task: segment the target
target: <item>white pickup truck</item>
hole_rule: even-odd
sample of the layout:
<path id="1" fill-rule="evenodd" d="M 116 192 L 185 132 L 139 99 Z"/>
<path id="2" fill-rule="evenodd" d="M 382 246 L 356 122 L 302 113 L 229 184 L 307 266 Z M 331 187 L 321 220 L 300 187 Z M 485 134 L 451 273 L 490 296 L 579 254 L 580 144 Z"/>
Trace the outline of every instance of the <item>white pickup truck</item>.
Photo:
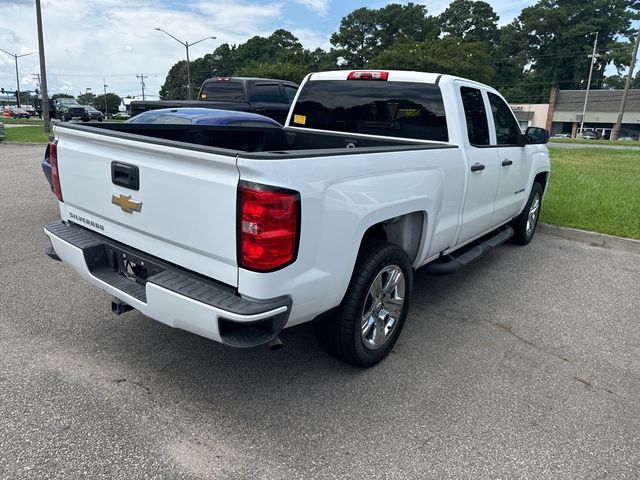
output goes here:
<path id="1" fill-rule="evenodd" d="M 54 191 L 59 200 L 61 219 L 44 227 L 53 245 L 48 254 L 69 264 L 87 281 L 111 294 L 113 312 L 120 313 L 134 308 L 159 321 L 232 346 L 244 348 L 277 343 L 281 329 L 316 319 L 321 342 L 331 353 L 352 364 L 370 367 L 386 356 L 398 338 L 409 309 L 414 270 L 422 266 L 435 274 L 450 273 L 505 240 L 526 245 L 534 234 L 550 171 L 546 130 L 530 128 L 523 134 L 508 104 L 494 89 L 475 82 L 446 75 L 400 71 L 336 71 L 308 74 L 297 94 L 284 127 L 125 124 L 57 125 L 50 155 Z"/>

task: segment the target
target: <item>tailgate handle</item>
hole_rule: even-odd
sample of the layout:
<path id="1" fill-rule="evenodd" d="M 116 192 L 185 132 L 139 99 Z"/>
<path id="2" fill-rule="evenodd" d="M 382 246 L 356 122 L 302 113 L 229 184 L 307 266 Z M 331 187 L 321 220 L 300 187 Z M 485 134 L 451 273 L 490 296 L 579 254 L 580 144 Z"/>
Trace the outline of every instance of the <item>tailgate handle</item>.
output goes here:
<path id="1" fill-rule="evenodd" d="M 116 162 L 111 162 L 111 175 L 113 184 L 134 190 L 139 190 L 139 170 L 137 166 Z"/>

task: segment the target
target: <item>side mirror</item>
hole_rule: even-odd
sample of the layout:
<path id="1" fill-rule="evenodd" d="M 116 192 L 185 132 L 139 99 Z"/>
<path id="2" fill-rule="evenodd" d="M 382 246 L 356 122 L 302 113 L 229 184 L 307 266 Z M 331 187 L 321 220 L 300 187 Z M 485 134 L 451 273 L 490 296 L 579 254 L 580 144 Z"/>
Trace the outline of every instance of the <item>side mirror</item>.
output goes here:
<path id="1" fill-rule="evenodd" d="M 525 135 L 531 144 L 544 144 L 548 143 L 549 137 L 549 133 L 546 129 L 537 127 L 528 127 L 526 130 Z"/>

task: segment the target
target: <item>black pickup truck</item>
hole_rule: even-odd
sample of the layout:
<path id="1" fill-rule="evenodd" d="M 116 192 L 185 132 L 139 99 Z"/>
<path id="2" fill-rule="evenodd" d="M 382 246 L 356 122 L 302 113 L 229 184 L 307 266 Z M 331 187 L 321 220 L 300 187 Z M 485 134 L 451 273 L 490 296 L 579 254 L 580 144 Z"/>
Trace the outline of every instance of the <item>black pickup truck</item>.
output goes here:
<path id="1" fill-rule="evenodd" d="M 69 121 L 73 119 L 80 119 L 85 122 L 88 122 L 91 118 L 87 110 L 74 99 L 72 98 L 59 98 L 54 100 L 50 100 L 50 107 L 51 117 L 63 121 Z"/>
<path id="2" fill-rule="evenodd" d="M 150 110 L 164 108 L 193 107 L 221 109 L 226 110 L 248 111 L 264 115 L 284 124 L 292 101 L 298 89 L 298 85 L 292 82 L 274 79 L 239 77 L 218 77 L 205 80 L 200 89 L 197 100 L 135 101 L 131 102 L 131 116 Z"/>

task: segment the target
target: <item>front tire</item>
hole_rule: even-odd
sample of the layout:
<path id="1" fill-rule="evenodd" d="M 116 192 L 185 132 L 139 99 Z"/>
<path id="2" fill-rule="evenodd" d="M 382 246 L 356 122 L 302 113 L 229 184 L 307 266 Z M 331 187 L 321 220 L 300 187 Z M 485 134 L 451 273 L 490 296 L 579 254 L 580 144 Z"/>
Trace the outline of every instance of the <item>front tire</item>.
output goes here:
<path id="1" fill-rule="evenodd" d="M 542 201 L 542 197 L 543 189 L 541 183 L 534 182 L 529 198 L 521 214 L 514 220 L 510 224 L 514 230 L 514 235 L 511 240 L 513 244 L 526 245 L 532 240 L 538 223 Z"/>
<path id="2" fill-rule="evenodd" d="M 396 245 L 380 241 L 365 241 L 358 256 L 349 286 L 344 298 L 335 315 L 322 321 L 318 327 L 321 344 L 333 355 L 351 364 L 362 367 L 370 367 L 378 363 L 391 351 L 401 332 L 408 312 L 411 298 L 413 275 L 409 259 L 404 251 Z"/>

